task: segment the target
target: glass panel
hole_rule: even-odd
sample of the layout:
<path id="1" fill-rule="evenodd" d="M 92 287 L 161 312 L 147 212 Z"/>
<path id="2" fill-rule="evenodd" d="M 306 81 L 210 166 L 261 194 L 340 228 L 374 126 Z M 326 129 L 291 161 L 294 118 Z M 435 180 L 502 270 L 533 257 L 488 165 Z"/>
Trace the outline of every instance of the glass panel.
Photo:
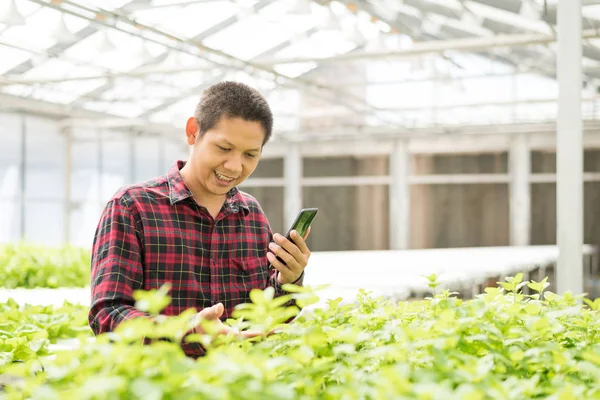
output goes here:
<path id="1" fill-rule="evenodd" d="M 108 201 L 115 193 L 118 189 L 128 183 L 132 183 L 131 174 L 132 176 L 132 162 L 133 164 L 130 142 L 128 136 L 120 132 L 116 132 L 114 137 L 105 137 L 110 134 L 103 133 L 102 148 L 102 178 L 98 188 L 100 195 L 100 200 L 104 202 Z"/>
<path id="2" fill-rule="evenodd" d="M 174 125 L 183 129 L 188 118 L 192 116 L 198 103 L 199 99 L 199 95 L 193 95 L 180 100 L 173 104 L 151 115 L 150 118 L 151 122 L 164 123 Z"/>
<path id="3" fill-rule="evenodd" d="M 235 3 L 230 1 L 213 1 L 209 2 L 198 2 L 183 7 L 179 5 L 175 5 L 171 7 L 161 7 L 137 11 L 134 15 L 136 20 L 177 36 L 182 36 L 188 38 L 193 37 L 211 28 L 227 18 L 235 15 L 238 10 Z"/>
<path id="4" fill-rule="evenodd" d="M 41 78 L 52 79 L 52 78 L 57 79 L 72 76 L 86 76 L 102 74 L 103 72 L 100 68 L 96 68 L 88 66 L 83 66 L 61 59 L 55 58 L 51 58 L 23 74 L 23 77 L 29 79 L 37 79 Z"/>
<path id="5" fill-rule="evenodd" d="M 72 201 L 78 202 L 87 201 L 99 202 L 100 200 L 97 196 L 97 187 L 99 183 L 97 179 L 98 171 L 98 148 L 96 139 L 93 137 L 75 140 L 72 146 L 72 166 L 71 181 Z"/>
<path id="6" fill-rule="evenodd" d="M 339 54 L 345 53 L 355 48 L 356 44 L 349 40 L 339 31 L 322 31 L 312 35 L 306 40 L 295 43 L 278 52 L 275 58 L 312 57 L 330 57 Z"/>
<path id="7" fill-rule="evenodd" d="M 557 115 L 558 107 L 557 103 L 541 103 L 539 104 L 521 104 L 517 106 L 515 112 L 515 116 L 516 120 L 521 122 L 532 121 L 546 121 L 555 120 Z"/>
<path id="8" fill-rule="evenodd" d="M 306 21 L 298 21 L 294 19 L 287 18 L 267 19 L 255 14 L 251 16 L 247 17 L 228 28 L 221 31 L 209 37 L 205 42 L 207 46 L 223 50 L 236 57 L 248 60 L 262 53 L 291 38 L 296 32 L 306 28 Z M 250 37 L 247 32 L 253 32 Z"/>
<path id="9" fill-rule="evenodd" d="M 389 108 L 408 107 L 412 108 L 419 107 L 427 107 L 431 105 L 433 101 L 433 87 L 432 82 L 416 82 L 410 83 L 391 85 L 383 85 L 371 86 L 367 88 L 367 100 L 377 108 Z"/>
<path id="10" fill-rule="evenodd" d="M 70 243 L 87 248 L 91 248 L 94 236 L 104 205 L 96 202 L 84 203 L 78 208 L 74 209 L 71 213 Z"/>
<path id="11" fill-rule="evenodd" d="M 319 65 L 315 62 L 308 62 L 304 63 L 294 63 L 282 64 L 274 66 L 275 71 L 291 78 L 295 78 L 300 76 L 304 74 L 317 67 Z"/>
<path id="12" fill-rule="evenodd" d="M 4 73 L 26 61 L 31 57 L 31 53 L 23 50 L 17 49 L 0 44 L 0 73 Z"/>
<path id="13" fill-rule="evenodd" d="M 161 165 L 161 155 L 162 151 L 159 139 L 155 137 L 139 137 L 135 139 L 134 154 L 135 165 L 134 170 L 134 180 L 137 182 L 141 182 L 156 177 L 165 173 Z"/>
<path id="14" fill-rule="evenodd" d="M 137 101 L 154 97 L 162 98 L 166 98 L 179 95 L 179 91 L 175 91 L 170 85 L 163 83 L 155 83 L 146 79 L 115 78 L 114 81 L 115 84 L 108 90 L 102 94 L 102 98 L 110 101 L 114 100 Z M 158 80 L 158 78 L 154 78 L 153 80 Z"/>
<path id="15" fill-rule="evenodd" d="M 18 199 L 20 187 L 19 175 L 21 154 L 21 117 L 17 116 L 4 114 L 0 116 L 0 200 L 14 200 Z"/>
<path id="16" fill-rule="evenodd" d="M 435 120 L 438 124 L 442 125 L 446 124 L 450 125 L 463 124 L 483 124 L 506 123 L 513 121 L 513 110 L 507 106 L 485 106 L 477 107 L 467 106 L 465 107 L 454 107 L 450 109 L 436 111 Z"/>
<path id="17" fill-rule="evenodd" d="M 163 149 L 163 166 L 162 170 L 166 173 L 173 166 L 177 160 L 187 160 L 189 157 L 189 150 L 184 138 L 184 133 L 182 132 L 180 141 L 176 139 L 172 140 L 165 140 L 162 145 Z"/>
<path id="18" fill-rule="evenodd" d="M 144 107 L 142 105 L 128 102 L 109 102 L 103 112 L 110 114 L 125 117 L 133 118 L 141 114 L 145 111 Z"/>
<path id="19" fill-rule="evenodd" d="M 57 201 L 53 202 L 29 200 L 25 202 L 25 239 L 32 242 L 55 246 L 62 244 L 64 236 L 64 207 L 61 201 Z"/>
<path id="20" fill-rule="evenodd" d="M 103 67 L 113 71 L 127 72 L 147 61 L 148 53 L 150 53 L 150 57 L 155 57 L 165 52 L 166 48 L 163 45 L 142 40 L 142 39 L 123 32 L 112 30 L 104 30 L 94 33 L 68 48 L 63 54 L 67 58 L 85 63 L 92 63 L 100 67 Z"/>
<path id="21" fill-rule="evenodd" d="M 21 210 L 20 202 L 16 201 L 10 201 L 0 200 L 0 241 L 5 243 L 17 241 L 19 240 L 21 235 L 20 222 L 20 208 Z"/>
<path id="22" fill-rule="evenodd" d="M 105 10 L 115 10 L 122 7 L 128 3 L 132 2 L 132 0 L 79 0 L 78 3 L 90 7 L 97 9 L 101 8 Z"/>
<path id="23" fill-rule="evenodd" d="M 58 42 L 54 35 L 54 31 L 62 16 L 62 12 L 47 7 L 43 7 L 26 19 L 26 24 L 19 26 L 13 26 L 2 32 L 2 39 L 7 43 L 13 44 L 21 48 L 36 51 L 41 51 L 49 48 Z M 65 21 L 69 29 L 73 32 L 80 30 L 89 23 L 81 18 L 70 16 Z"/>
<path id="24" fill-rule="evenodd" d="M 510 26 L 514 26 L 518 29 L 525 31 L 529 31 L 533 30 L 537 32 L 548 34 L 552 34 L 552 28 L 544 21 L 534 17 L 519 14 L 496 7 L 484 4 L 481 2 L 470 2 L 469 5 L 471 12 L 479 17 L 486 17 Z M 537 7 L 538 12 L 542 12 L 544 8 Z"/>
<path id="25" fill-rule="evenodd" d="M 55 122 L 38 118 L 28 117 L 26 123 L 26 173 L 25 177 L 26 199 L 64 199 L 65 183 L 64 179 L 65 173 L 65 141 L 63 136 L 58 133 Z"/>
<path id="26" fill-rule="evenodd" d="M 516 98 L 520 100 L 543 99 L 547 98 L 554 99 L 558 98 L 558 85 L 556 81 L 552 79 L 533 74 L 519 74 L 516 78 Z"/>

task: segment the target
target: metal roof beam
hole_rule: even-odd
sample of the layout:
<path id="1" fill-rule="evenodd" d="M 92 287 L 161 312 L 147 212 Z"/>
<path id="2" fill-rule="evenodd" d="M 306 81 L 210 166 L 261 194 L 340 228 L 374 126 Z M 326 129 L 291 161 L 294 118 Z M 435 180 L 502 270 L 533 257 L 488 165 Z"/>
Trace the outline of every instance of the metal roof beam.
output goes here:
<path id="1" fill-rule="evenodd" d="M 117 21 L 124 23 L 128 28 L 121 27 L 110 23 L 101 18 L 93 19 L 87 16 L 86 12 L 97 12 L 103 15 L 103 11 L 94 10 L 70 0 L 63 0 L 62 4 L 47 3 L 43 0 L 29 0 L 29 1 L 55 9 L 64 13 L 70 14 L 129 34 L 138 37 L 161 44 L 166 47 L 180 50 L 174 46 L 156 39 L 151 39 L 135 32 L 131 29 L 142 28 L 166 40 L 174 41 L 181 45 L 189 46 L 210 54 L 214 57 L 203 56 L 203 58 L 219 67 L 244 68 L 250 68 L 255 73 L 266 73 L 281 81 L 280 85 L 287 87 L 293 87 L 318 96 L 325 92 L 331 96 L 338 99 L 342 98 L 354 112 L 372 112 L 377 110 L 366 99 L 358 97 L 350 93 L 336 89 L 332 89 L 326 85 L 301 78 L 292 78 L 278 72 L 271 68 L 238 58 L 223 51 L 211 48 L 200 43 L 182 38 L 178 38 L 153 27 L 110 13 L 105 13 L 107 17 L 115 17 Z M 64 4 L 80 9 L 80 12 L 65 8 Z"/>
<path id="2" fill-rule="evenodd" d="M 326 95 L 326 93 L 310 93 L 311 95 L 333 103 L 333 104 L 345 106 L 351 110 L 358 111 L 355 107 L 347 103 L 343 96 L 330 95 Z M 184 93 L 183 97 L 191 96 L 199 93 L 207 87 L 222 80 L 227 75 L 223 73 L 210 80 L 201 84 L 191 88 Z M 171 106 L 181 100 L 183 96 L 178 96 L 170 99 L 158 106 L 148 110 L 138 117 L 142 118 L 146 118 Z M 292 43 L 288 40 L 277 45 L 256 56 L 253 60 L 259 60 L 265 57 L 268 57 L 287 47 Z M 307 34 L 312 34 L 318 30 L 315 28 L 311 28 L 304 33 Z"/>
<path id="3" fill-rule="evenodd" d="M 208 37 L 220 31 L 229 27 L 237 22 L 237 18 L 235 17 L 230 17 L 224 20 L 193 37 L 191 40 L 195 42 L 201 42 Z M 138 73 L 144 73 L 148 66 L 153 64 L 162 60 L 163 56 L 162 54 L 149 62 L 121 75 L 117 74 L 112 74 L 113 77 L 122 76 L 139 76 Z M 95 89 L 87 94 L 91 96 L 100 96 L 107 91 L 114 87 L 113 81 L 109 81 L 107 84 Z M 254 7 L 256 12 L 257 12 L 277 0 L 260 0 Z M 191 1 L 186 3 L 180 3 L 180 5 L 188 5 L 193 3 Z M 80 99 L 78 99 L 73 102 L 77 102 Z M 198 72 L 198 69 L 194 70 Z M 177 70 L 172 72 L 178 72 Z"/>
<path id="4" fill-rule="evenodd" d="M 98 29 L 91 24 L 75 34 L 74 35 L 73 41 L 62 43 L 58 43 L 50 47 L 47 51 L 48 54 L 54 56 L 59 56 L 61 53 L 98 31 Z M 28 60 L 20 64 L 5 72 L 6 75 L 10 75 L 23 74 L 33 68 L 33 64 Z M 116 11 L 117 12 L 127 9 L 128 4 L 136 0 L 131 0 Z M 44 4 L 39 4 L 43 7 L 44 7 Z"/>
<path id="5" fill-rule="evenodd" d="M 457 51 L 472 52 L 486 50 L 503 47 L 509 48 L 536 45 L 543 45 L 556 42 L 556 37 L 552 35 L 538 34 L 529 33 L 525 34 L 498 35 L 487 37 L 479 37 L 473 36 L 468 38 L 447 40 L 426 41 L 417 43 L 408 49 L 394 51 L 374 52 L 349 53 L 328 57 L 299 57 L 287 59 L 273 59 L 262 63 L 270 65 L 315 62 L 324 63 L 353 61 L 365 59 L 400 59 L 417 57 L 427 54 L 437 54 L 449 51 Z M 587 30 L 582 32 L 582 36 L 586 38 L 596 38 L 600 37 L 600 31 L 594 30 Z"/>

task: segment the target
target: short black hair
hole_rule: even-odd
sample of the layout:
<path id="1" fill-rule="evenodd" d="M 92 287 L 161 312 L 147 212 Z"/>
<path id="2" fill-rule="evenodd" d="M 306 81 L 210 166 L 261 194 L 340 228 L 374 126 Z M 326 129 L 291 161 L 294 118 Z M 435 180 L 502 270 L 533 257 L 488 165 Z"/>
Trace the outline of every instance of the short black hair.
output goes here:
<path id="1" fill-rule="evenodd" d="M 243 83 L 230 81 L 222 81 L 207 88 L 203 93 L 195 111 L 194 115 L 200 127 L 200 135 L 205 134 L 209 130 L 215 127 L 223 117 L 232 118 L 239 118 L 249 121 L 258 122 L 263 126 L 265 133 L 265 137 L 263 141 L 263 145 L 268 141 L 272 133 L 273 125 L 273 117 L 272 112 L 265 98 L 255 89 Z"/>

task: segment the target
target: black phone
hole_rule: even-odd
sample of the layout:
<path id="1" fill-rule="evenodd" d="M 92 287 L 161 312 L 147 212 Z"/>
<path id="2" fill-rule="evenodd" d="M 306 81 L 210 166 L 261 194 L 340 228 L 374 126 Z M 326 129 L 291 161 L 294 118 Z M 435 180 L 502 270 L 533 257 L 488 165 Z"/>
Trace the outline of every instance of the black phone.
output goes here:
<path id="1" fill-rule="evenodd" d="M 311 225 L 318 212 L 318 208 L 304 208 L 300 210 L 300 211 L 288 231 L 286 235 L 287 240 L 293 241 L 290 236 L 292 230 L 296 230 L 299 235 L 303 237 L 306 233 Z M 279 261 L 285 265 L 285 262 L 278 256 L 276 256 Z"/>

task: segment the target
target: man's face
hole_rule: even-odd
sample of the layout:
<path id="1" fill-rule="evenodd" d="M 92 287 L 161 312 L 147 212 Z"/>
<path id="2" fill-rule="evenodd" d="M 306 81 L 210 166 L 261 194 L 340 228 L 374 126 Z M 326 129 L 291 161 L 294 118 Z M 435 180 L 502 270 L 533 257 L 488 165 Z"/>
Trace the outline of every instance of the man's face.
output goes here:
<path id="1" fill-rule="evenodd" d="M 223 117 L 215 127 L 200 137 L 198 128 L 195 133 L 197 137 L 193 140 L 188 133 L 188 142 L 192 139 L 193 146 L 190 158 L 193 165 L 193 171 L 195 183 L 208 195 L 224 195 L 233 187 L 244 181 L 257 167 L 265 134 L 264 127 L 258 122 L 245 120 L 238 118 L 229 118 Z"/>

